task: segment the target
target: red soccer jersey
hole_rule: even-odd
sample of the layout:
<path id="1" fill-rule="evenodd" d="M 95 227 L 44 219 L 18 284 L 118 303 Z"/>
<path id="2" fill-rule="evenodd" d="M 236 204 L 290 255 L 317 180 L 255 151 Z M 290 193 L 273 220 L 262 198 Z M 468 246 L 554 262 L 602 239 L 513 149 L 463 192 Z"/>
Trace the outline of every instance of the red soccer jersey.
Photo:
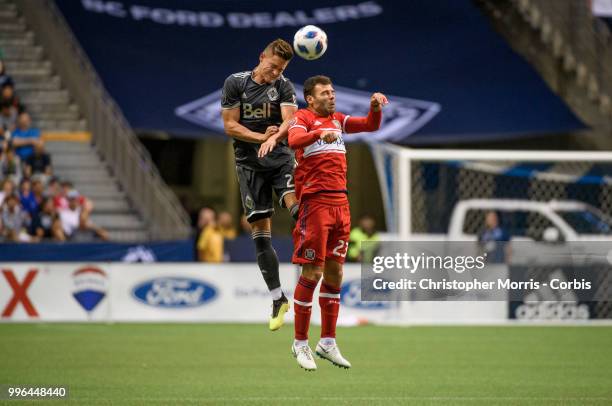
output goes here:
<path id="1" fill-rule="evenodd" d="M 300 109 L 296 113 L 289 129 L 289 146 L 294 149 L 297 163 L 294 174 L 295 181 L 296 197 L 300 200 L 314 194 L 327 193 L 347 193 L 346 175 L 347 171 L 346 152 L 343 134 L 378 130 L 382 116 L 381 112 L 370 112 L 367 117 L 352 117 L 339 112 L 323 117 L 308 109 Z M 338 133 L 338 138 L 335 142 L 328 144 L 320 140 L 320 134 L 327 131 L 332 131 Z"/>

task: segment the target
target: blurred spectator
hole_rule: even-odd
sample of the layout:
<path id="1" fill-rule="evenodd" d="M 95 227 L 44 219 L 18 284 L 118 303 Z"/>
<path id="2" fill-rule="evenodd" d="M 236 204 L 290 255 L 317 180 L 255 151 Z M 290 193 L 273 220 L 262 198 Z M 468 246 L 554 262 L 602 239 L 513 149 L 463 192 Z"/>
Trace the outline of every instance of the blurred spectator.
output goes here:
<path id="1" fill-rule="evenodd" d="M 27 213 L 22 210 L 19 204 L 19 199 L 17 195 L 11 194 L 6 197 L 2 210 L 3 235 L 6 240 L 16 242 L 21 241 L 25 242 L 30 240 L 30 236 L 26 233 L 26 229 L 28 221 Z"/>
<path id="2" fill-rule="evenodd" d="M 217 221 L 219 230 L 225 239 L 230 240 L 235 239 L 237 235 L 236 230 L 233 224 L 233 220 L 231 215 L 228 211 L 223 211 L 218 214 L 218 219 Z"/>
<path id="3" fill-rule="evenodd" d="M 498 216 L 495 211 L 488 211 L 485 215 L 485 228 L 478 236 L 478 242 L 482 252 L 487 254 L 487 261 L 494 263 L 501 263 L 505 262 L 506 257 L 509 253 L 510 245 L 509 246 L 510 237 L 507 231 L 500 226 Z"/>
<path id="4" fill-rule="evenodd" d="M 70 238 L 74 232 L 79 226 L 80 221 L 81 207 L 79 203 L 80 194 L 75 190 L 70 190 L 66 195 L 68 203 L 68 208 L 60 208 L 58 210 L 64 232 L 67 238 Z"/>
<path id="5" fill-rule="evenodd" d="M 15 186 L 14 182 L 10 179 L 3 179 L 2 184 L 0 192 L 0 206 L 2 206 L 6 197 L 13 194 L 15 190 Z"/>
<path id="6" fill-rule="evenodd" d="M 15 92 L 13 84 L 8 84 L 1 88 L 0 93 L 0 103 L 6 103 L 10 104 L 17 110 L 18 114 L 25 111 L 25 107 L 20 102 L 18 97 Z"/>
<path id="7" fill-rule="evenodd" d="M 202 230 L 208 225 L 216 221 L 216 215 L 215 211 L 211 208 L 207 207 L 204 207 L 199 211 L 198 216 L 198 221 L 197 226 L 198 230 Z"/>
<path id="8" fill-rule="evenodd" d="M 62 181 L 60 192 L 56 195 L 54 195 L 54 201 L 55 207 L 59 210 L 68 208 L 68 201 L 67 194 L 74 190 L 74 186 L 72 182 L 68 181 Z M 92 212 L 94 206 L 92 201 L 84 196 L 77 193 L 78 195 L 78 204 L 81 209 L 90 213 Z"/>
<path id="9" fill-rule="evenodd" d="M 0 103 L 0 134 L 6 139 L 10 138 L 10 134 L 15 130 L 17 123 L 17 118 L 18 114 L 17 109 L 7 102 L 2 102 L 4 103 Z"/>
<path id="10" fill-rule="evenodd" d="M 79 223 L 78 227 L 71 236 L 70 240 L 76 242 L 92 242 L 98 240 L 108 240 L 108 234 L 105 230 L 101 228 L 92 223 L 89 219 L 89 213 L 85 211 L 82 211 L 79 216 Z"/>
<path id="11" fill-rule="evenodd" d="M 31 120 L 30 116 L 27 112 L 23 112 L 18 116 L 17 127 L 12 133 L 12 144 L 21 160 L 24 161 L 34 154 L 34 149 L 35 145 L 44 143 L 42 142 L 40 130 L 31 126 Z"/>
<path id="12" fill-rule="evenodd" d="M 5 131 L 0 126 L 0 154 L 7 149 L 10 143 L 10 139 L 11 135 L 9 131 Z"/>
<path id="13" fill-rule="evenodd" d="M 22 207 L 30 216 L 32 218 L 36 215 L 39 210 L 39 202 L 36 198 L 32 190 L 32 182 L 26 178 L 21 181 L 20 186 L 20 191 L 19 195 L 20 199 L 20 203 Z"/>
<path id="14" fill-rule="evenodd" d="M 379 247 L 379 237 L 376 231 L 376 223 L 374 218 L 369 215 L 365 215 L 360 218 L 358 227 L 353 228 L 350 233 L 349 242 L 349 248 L 347 254 L 347 260 L 355 262 L 360 261 L 371 262 L 376 254 Z M 362 246 L 362 241 L 373 241 L 374 243 L 367 244 Z"/>
<path id="15" fill-rule="evenodd" d="M 68 200 L 66 195 L 72 188 L 73 190 L 73 185 L 69 181 L 64 181 L 60 183 L 59 182 L 59 187 L 54 194 L 53 192 L 54 205 L 58 210 L 62 210 L 68 208 Z"/>
<path id="16" fill-rule="evenodd" d="M 0 172 L 3 177 L 12 179 L 15 184 L 19 184 L 21 180 L 22 176 L 22 167 L 21 162 L 19 158 L 15 153 L 13 147 L 8 147 L 3 153 L 0 159 Z"/>
<path id="17" fill-rule="evenodd" d="M 218 228 L 220 232 L 224 239 L 223 244 L 223 262 L 230 262 L 231 260 L 229 250 L 229 242 L 235 240 L 237 236 L 237 232 L 233 224 L 232 214 L 227 211 L 222 211 L 217 215 L 218 221 L 217 219 Z"/>
<path id="18" fill-rule="evenodd" d="M 210 262 L 217 263 L 222 262 L 223 258 L 224 246 L 223 236 L 219 230 L 216 221 L 216 214 L 212 208 L 204 208 L 199 212 L 198 225 L 199 232 L 196 246 L 199 261 L 204 262 Z"/>
<path id="19" fill-rule="evenodd" d="M 61 198 L 62 190 L 61 185 L 59 179 L 56 177 L 51 177 L 48 182 L 45 195 L 52 199 L 55 208 L 57 209 L 60 207 L 55 203 Z"/>
<path id="20" fill-rule="evenodd" d="M 52 175 L 51 158 L 49 154 L 44 151 L 44 143 L 37 143 L 34 147 L 34 153 L 29 157 L 28 157 L 24 163 L 24 175 L 27 177 L 38 177 L 45 186 Z"/>
<path id="21" fill-rule="evenodd" d="M 50 239 L 56 241 L 65 241 L 66 239 L 62 226 L 61 219 L 56 211 L 51 198 L 46 198 L 41 205 L 41 209 L 33 219 L 30 233 L 38 239 Z"/>
<path id="22" fill-rule="evenodd" d="M 41 179 L 38 177 L 33 177 L 35 178 L 31 178 L 32 190 L 32 192 L 40 210 L 42 206 L 42 204 L 45 199 L 44 186 Z"/>
<path id="23" fill-rule="evenodd" d="M 4 61 L 0 59 L 0 89 L 1 89 L 8 85 L 13 86 L 14 86 L 14 82 L 12 78 L 6 72 Z"/>

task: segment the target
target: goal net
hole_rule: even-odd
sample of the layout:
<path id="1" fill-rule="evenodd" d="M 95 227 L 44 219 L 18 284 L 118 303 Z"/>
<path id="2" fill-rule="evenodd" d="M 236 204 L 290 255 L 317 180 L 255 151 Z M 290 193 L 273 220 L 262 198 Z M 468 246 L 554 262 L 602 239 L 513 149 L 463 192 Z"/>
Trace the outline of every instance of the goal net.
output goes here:
<path id="1" fill-rule="evenodd" d="M 371 144 L 384 202 L 387 230 L 400 238 L 407 239 L 413 234 L 448 232 L 450 217 L 458 202 L 470 199 L 511 199 L 516 201 L 547 202 L 553 201 L 580 202 L 599 210 L 604 216 L 612 216 L 612 153 L 602 152 L 507 151 L 499 150 L 436 150 L 410 149 L 388 144 Z M 483 218 L 475 213 L 469 213 L 465 221 L 465 229 L 473 232 L 483 227 Z M 574 221 L 574 226 L 586 234 L 588 224 L 578 224 L 578 219 L 567 218 Z"/>

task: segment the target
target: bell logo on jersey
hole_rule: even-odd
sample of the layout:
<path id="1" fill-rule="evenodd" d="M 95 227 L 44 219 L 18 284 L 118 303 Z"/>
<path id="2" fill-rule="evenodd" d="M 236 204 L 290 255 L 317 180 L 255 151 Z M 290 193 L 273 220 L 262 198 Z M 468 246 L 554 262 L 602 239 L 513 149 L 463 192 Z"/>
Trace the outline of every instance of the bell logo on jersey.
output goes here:
<path id="1" fill-rule="evenodd" d="M 271 103 L 263 103 L 261 108 L 254 109 L 252 104 L 244 103 L 243 106 L 243 119 L 258 119 L 267 118 L 271 117 Z"/>

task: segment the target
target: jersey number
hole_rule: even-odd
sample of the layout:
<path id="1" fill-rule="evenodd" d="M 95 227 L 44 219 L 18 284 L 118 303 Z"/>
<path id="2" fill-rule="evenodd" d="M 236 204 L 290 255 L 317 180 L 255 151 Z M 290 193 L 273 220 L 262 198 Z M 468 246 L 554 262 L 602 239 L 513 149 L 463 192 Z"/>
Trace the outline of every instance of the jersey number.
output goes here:
<path id="1" fill-rule="evenodd" d="M 337 245 L 332 252 L 333 254 L 334 255 L 339 256 L 344 258 L 346 256 L 348 248 L 349 243 L 347 240 L 346 242 L 343 240 L 339 240 Z M 344 248 L 344 253 L 339 252 Z"/>
<path id="2" fill-rule="evenodd" d="M 293 179 L 293 175 L 291 174 L 287 174 L 283 175 L 287 178 L 287 182 L 286 186 L 287 188 L 291 188 L 294 187 Z"/>

